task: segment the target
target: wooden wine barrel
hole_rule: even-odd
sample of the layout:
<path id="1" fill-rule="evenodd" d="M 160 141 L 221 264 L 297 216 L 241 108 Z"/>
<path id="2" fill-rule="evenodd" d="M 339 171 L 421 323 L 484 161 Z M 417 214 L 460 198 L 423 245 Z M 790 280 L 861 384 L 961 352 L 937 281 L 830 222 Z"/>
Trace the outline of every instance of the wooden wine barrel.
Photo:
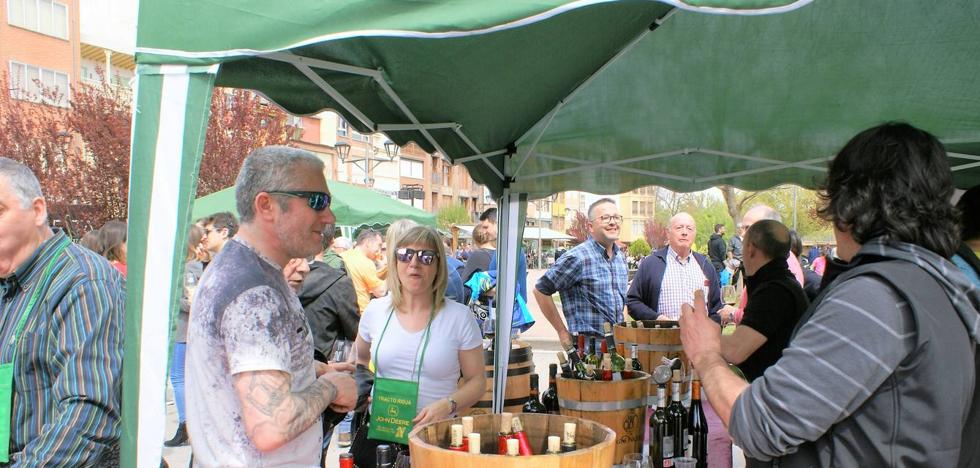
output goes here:
<path id="1" fill-rule="evenodd" d="M 622 343 L 626 352 L 623 356 L 629 356 L 631 344 L 638 344 L 638 358 L 644 371 L 652 374 L 654 368 L 662 364 L 662 358 L 681 358 L 683 375 L 687 376 L 689 364 L 687 357 L 683 350 L 680 337 L 680 329 L 677 321 L 663 321 L 643 320 L 644 328 L 636 328 L 626 327 L 624 323 L 614 325 L 614 337 L 617 343 Z M 656 398 L 656 383 L 651 379 L 647 395 Z M 682 393 L 686 394 L 688 390 L 686 381 L 682 385 Z M 667 388 L 668 401 L 671 395 L 671 387 L 668 383 Z"/>
<path id="2" fill-rule="evenodd" d="M 500 422 L 498 415 L 474 415 L 474 431 L 481 434 L 481 456 L 448 450 L 452 424 L 461 424 L 460 418 L 435 422 L 415 428 L 409 435 L 409 443 L 412 467 L 503 468 L 533 467 L 548 468 L 608 468 L 612 466 L 615 448 L 615 433 L 609 428 L 599 423 L 579 418 L 556 415 L 522 413 L 516 415 L 521 419 L 534 456 L 510 457 L 497 455 L 498 446 L 497 437 Z M 548 435 L 562 436 L 565 422 L 577 423 L 576 438 L 577 450 L 555 455 L 545 455 Z"/>
<path id="3" fill-rule="evenodd" d="M 507 370 L 507 380 L 504 407 L 504 411 L 516 413 L 521 412 L 523 404 L 527 401 L 530 393 L 530 375 L 534 372 L 533 355 L 532 348 L 525 343 L 515 342 L 510 353 Z M 492 413 L 493 388 L 494 376 L 494 356 L 492 352 L 484 351 L 484 355 L 486 382 L 486 391 L 482 398 L 470 408 L 461 412 L 461 415 L 475 415 Z"/>
<path id="4" fill-rule="evenodd" d="M 648 384 L 651 376 L 644 372 L 636 372 L 633 378 L 616 381 L 587 381 L 557 377 L 557 387 L 561 415 L 577 417 L 592 420 L 609 427 L 616 432 L 616 445 L 614 463 L 620 463 L 626 454 L 642 452 L 644 437 Z"/>

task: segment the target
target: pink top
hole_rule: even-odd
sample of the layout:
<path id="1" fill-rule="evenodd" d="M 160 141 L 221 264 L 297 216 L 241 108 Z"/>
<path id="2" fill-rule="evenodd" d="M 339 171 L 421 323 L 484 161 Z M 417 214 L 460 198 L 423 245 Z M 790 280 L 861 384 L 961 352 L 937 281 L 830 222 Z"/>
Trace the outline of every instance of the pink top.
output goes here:
<path id="1" fill-rule="evenodd" d="M 812 270 L 818 274 L 823 276 L 826 266 L 826 256 L 820 256 L 813 260 L 812 266 Z"/>
<path id="2" fill-rule="evenodd" d="M 115 260 L 109 262 L 115 268 L 122 274 L 125 279 L 127 275 L 127 268 L 126 264 Z"/>

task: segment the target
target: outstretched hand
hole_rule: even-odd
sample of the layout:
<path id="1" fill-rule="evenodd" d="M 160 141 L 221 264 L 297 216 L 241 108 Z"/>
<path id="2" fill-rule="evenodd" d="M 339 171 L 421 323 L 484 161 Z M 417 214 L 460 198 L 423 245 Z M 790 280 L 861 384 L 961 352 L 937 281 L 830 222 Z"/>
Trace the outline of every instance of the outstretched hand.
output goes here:
<path id="1" fill-rule="evenodd" d="M 695 369 L 699 367 L 699 363 L 706 357 L 721 355 L 721 331 L 719 326 L 708 317 L 707 308 L 703 292 L 699 289 L 694 292 L 694 304 L 682 304 L 681 309 L 681 316 L 679 322 L 683 347 L 687 356 L 694 364 Z"/>

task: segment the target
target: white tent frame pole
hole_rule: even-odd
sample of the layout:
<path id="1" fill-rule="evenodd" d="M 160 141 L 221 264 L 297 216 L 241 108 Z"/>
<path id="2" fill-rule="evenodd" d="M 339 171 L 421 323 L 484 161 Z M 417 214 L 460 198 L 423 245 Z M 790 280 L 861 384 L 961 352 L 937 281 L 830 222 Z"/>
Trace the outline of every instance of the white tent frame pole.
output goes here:
<path id="1" fill-rule="evenodd" d="M 517 258 L 520 242 L 519 238 L 520 206 L 522 194 L 512 192 L 509 187 L 505 187 L 498 202 L 498 238 L 504 241 L 498 243 L 497 282 L 497 295 L 494 352 L 493 413 L 500 413 L 504 410 L 506 395 L 507 372 L 511 347 L 511 334 L 514 305 L 517 293 Z"/>
<path id="2" fill-rule="evenodd" d="M 375 130 L 380 132 L 391 131 L 400 131 L 423 130 L 421 129 L 430 130 L 452 128 L 458 127 L 460 125 L 452 121 L 445 123 L 432 123 L 416 125 L 414 124 L 378 124 Z"/>
<path id="3" fill-rule="evenodd" d="M 616 161 L 607 161 L 591 164 L 586 164 L 578 167 L 563 169 L 536 174 L 520 178 L 520 180 L 530 180 L 564 174 L 621 165 L 679 155 L 687 154 L 691 151 L 687 149 L 683 149 L 642 156 Z M 686 181 L 690 179 L 681 177 L 680 179 Z"/>
<path id="4" fill-rule="evenodd" d="M 346 110 L 352 114 L 364 125 L 370 128 L 375 128 L 374 122 L 359 110 L 355 105 L 345 98 L 342 94 L 313 71 L 309 66 L 299 63 L 294 63 L 294 66 L 301 72 L 311 81 L 327 94 L 335 100 Z"/>
<path id="5" fill-rule="evenodd" d="M 966 154 L 961 153 L 947 152 L 947 156 L 950 157 L 969 160 L 980 161 L 980 156 L 976 155 L 972 155 Z"/>
<path id="6" fill-rule="evenodd" d="M 975 163 L 970 163 L 957 166 L 951 168 L 951 172 L 955 172 L 972 168 L 980 166 L 980 162 L 973 162 Z"/>
<path id="7" fill-rule="evenodd" d="M 713 155 L 736 159 L 740 159 L 745 160 L 770 164 L 781 164 L 787 162 L 785 161 L 775 160 L 767 158 L 740 154 L 715 150 L 698 148 L 696 152 Z M 826 168 L 823 168 L 806 165 L 802 165 L 801 163 L 796 163 L 801 165 L 795 167 L 821 172 L 825 172 Z"/>
<path id="8" fill-rule="evenodd" d="M 458 163 L 463 163 L 479 159 L 483 159 L 485 160 L 490 157 L 505 155 L 507 154 L 507 150 L 503 149 L 485 153 L 468 156 L 456 159 L 455 162 Z"/>
<path id="9" fill-rule="evenodd" d="M 747 175 L 751 175 L 791 168 L 809 168 L 806 164 L 824 161 L 829 161 L 833 159 L 833 156 L 825 156 L 827 157 L 818 158 L 792 163 L 779 164 L 768 167 L 740 171 L 719 175 L 707 177 L 695 178 L 694 182 L 699 183 L 710 182 L 731 177 L 737 177 Z M 826 172 L 826 169 L 821 169 L 820 172 Z"/>
<path id="10" fill-rule="evenodd" d="M 467 144 L 467 145 L 474 153 L 478 154 L 483 151 L 473 143 L 470 139 L 462 130 L 462 125 L 458 123 L 453 130 L 456 135 Z"/>

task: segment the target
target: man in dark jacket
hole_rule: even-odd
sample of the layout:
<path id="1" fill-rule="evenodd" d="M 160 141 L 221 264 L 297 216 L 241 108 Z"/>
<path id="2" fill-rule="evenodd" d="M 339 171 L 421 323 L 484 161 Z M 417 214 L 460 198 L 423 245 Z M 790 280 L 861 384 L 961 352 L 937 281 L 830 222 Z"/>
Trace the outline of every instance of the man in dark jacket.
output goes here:
<path id="1" fill-rule="evenodd" d="M 719 275 L 724 269 L 724 262 L 727 257 L 727 246 L 723 236 L 725 233 L 725 226 L 722 224 L 715 224 L 714 228 L 714 232 L 711 236 L 708 243 L 708 254 L 712 264 L 715 268 Z"/>
<path id="2" fill-rule="evenodd" d="M 718 273 L 705 256 L 691 250 L 696 233 L 696 229 L 693 218 L 689 214 L 681 212 L 671 218 L 668 229 L 668 246 L 655 251 L 642 260 L 627 294 L 626 302 L 631 317 L 635 319 L 654 320 L 652 319 L 675 320 L 679 317 L 681 304 L 692 302 L 694 289 L 701 289 L 708 299 L 710 317 L 717 322 L 721 322 L 718 313 L 722 306 Z"/>
<path id="3" fill-rule="evenodd" d="M 799 319 L 808 306 L 808 300 L 803 290 L 789 269 L 785 260 L 790 250 L 790 232 L 782 223 L 772 220 L 763 220 L 754 224 L 746 233 L 743 248 L 743 263 L 746 275 L 745 282 L 748 293 L 748 299 L 742 321 L 733 334 L 722 336 L 721 351 L 727 361 L 738 365 L 750 382 L 761 376 L 765 370 L 780 358 Z"/>
<path id="4" fill-rule="evenodd" d="M 310 271 L 297 294 L 309 321 L 314 340 L 314 358 L 325 363 L 329 359 L 336 340 L 341 339 L 352 342 L 356 336 L 359 320 L 356 295 L 352 281 L 344 269 L 333 268 L 318 260 L 310 262 Z"/>

